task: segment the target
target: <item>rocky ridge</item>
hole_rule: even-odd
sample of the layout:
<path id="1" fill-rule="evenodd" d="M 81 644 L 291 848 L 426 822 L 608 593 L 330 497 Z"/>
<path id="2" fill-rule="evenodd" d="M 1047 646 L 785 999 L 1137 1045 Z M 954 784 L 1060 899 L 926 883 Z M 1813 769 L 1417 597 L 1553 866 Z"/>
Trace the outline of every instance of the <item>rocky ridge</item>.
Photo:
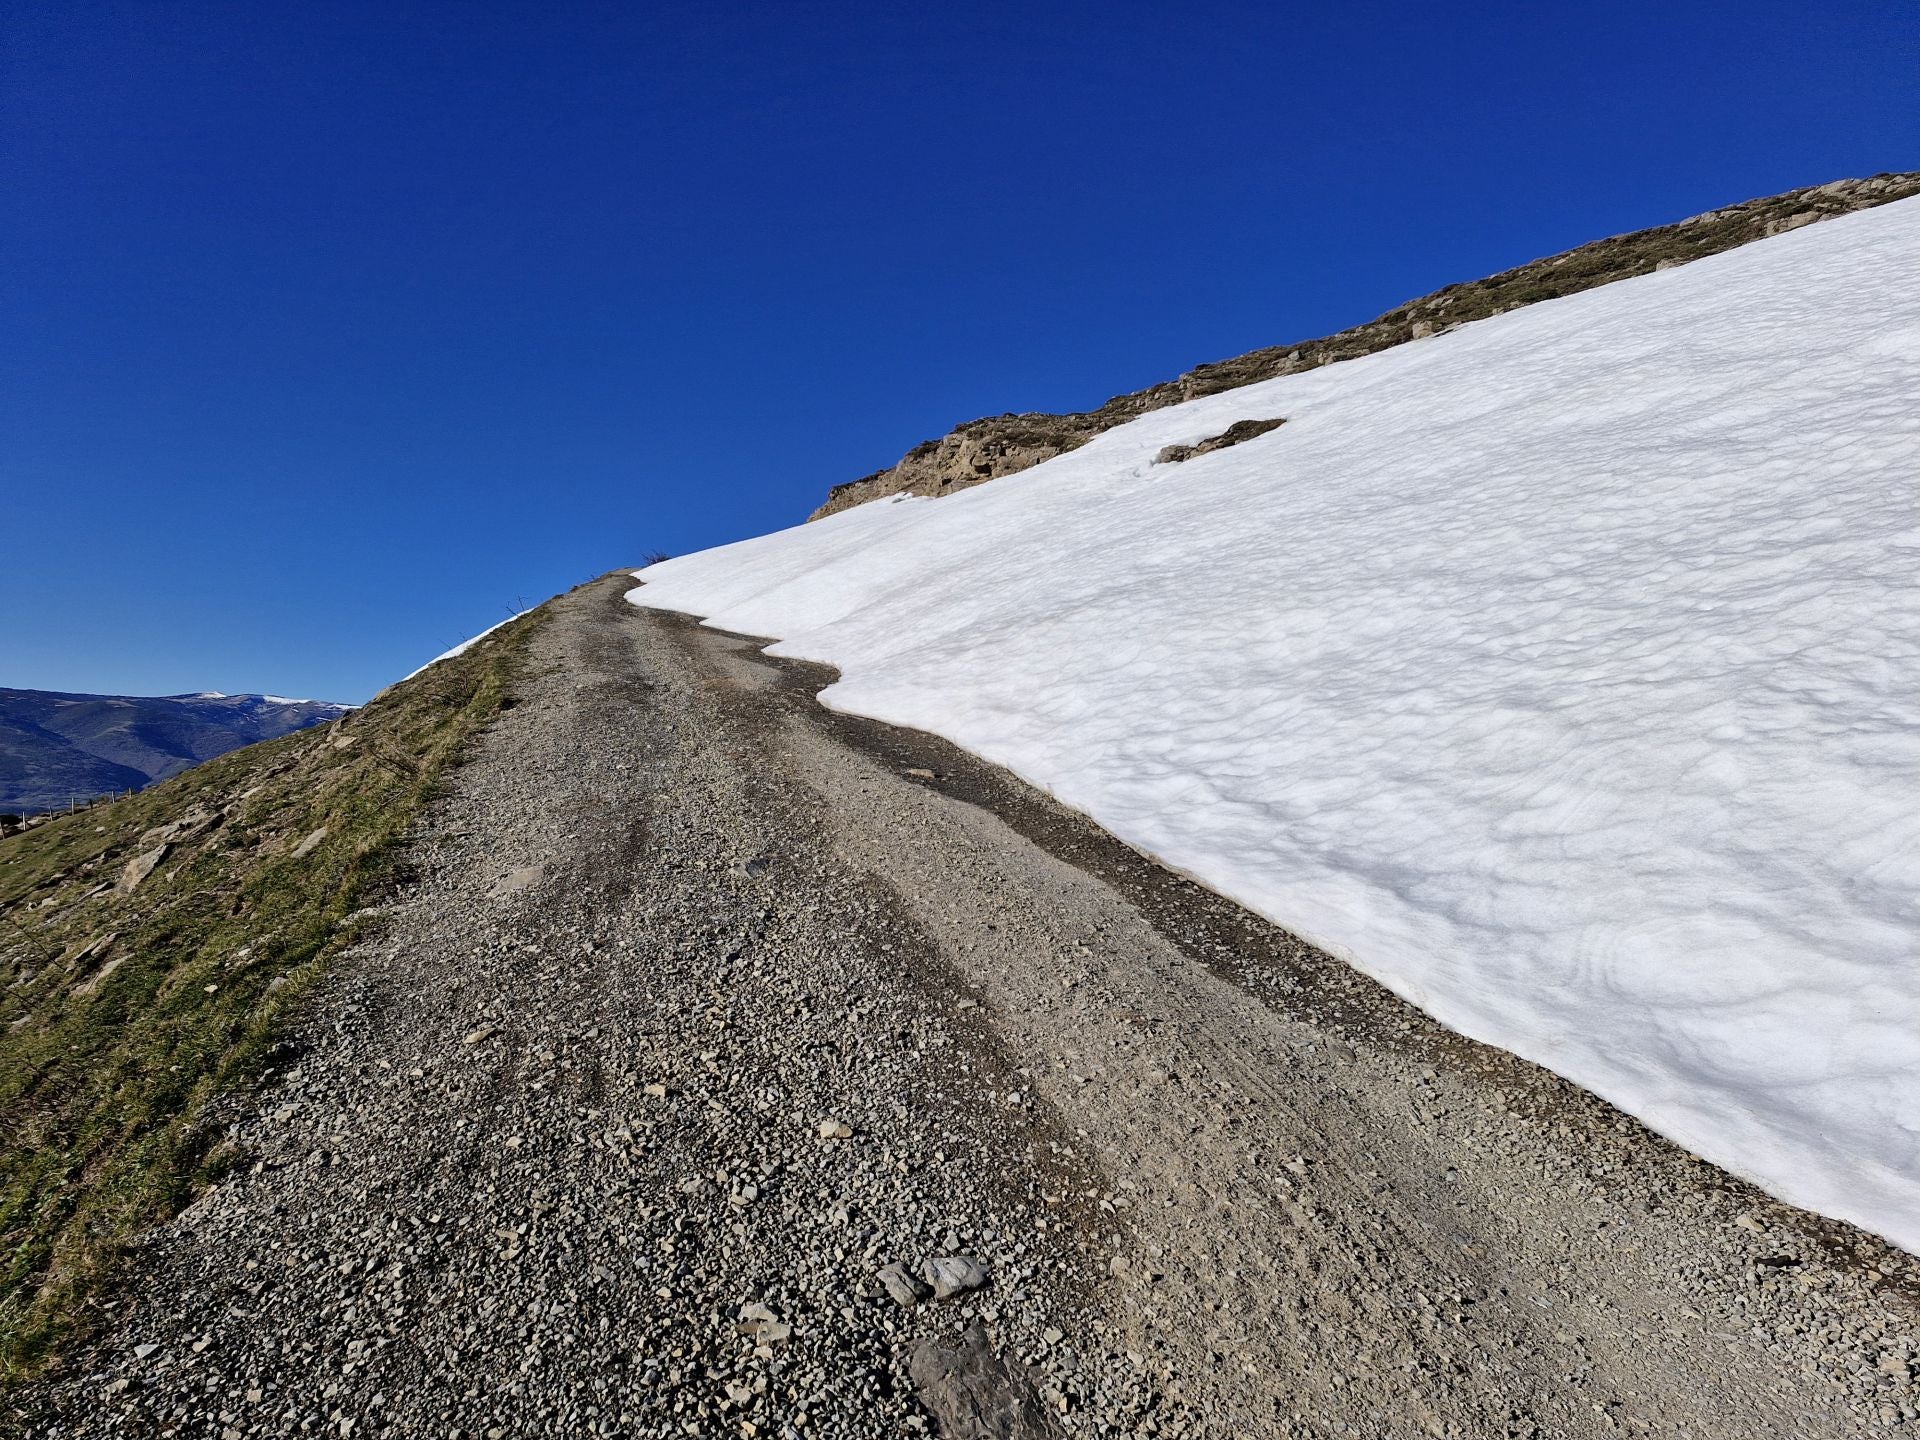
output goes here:
<path id="1" fill-rule="evenodd" d="M 1830 218 L 1920 194 L 1920 171 L 1841 180 L 1732 205 L 1671 224 L 1601 240 L 1472 282 L 1450 286 L 1334 336 L 1265 348 L 1238 357 L 1197 366 L 1174 380 L 1111 399 L 1095 410 L 1071 414 L 1011 413 L 968 421 L 940 439 L 923 442 L 890 468 L 835 487 L 811 520 L 896 493 L 935 497 L 1025 470 L 1152 410 L 1434 336 L 1468 322 L 1722 252 Z"/>

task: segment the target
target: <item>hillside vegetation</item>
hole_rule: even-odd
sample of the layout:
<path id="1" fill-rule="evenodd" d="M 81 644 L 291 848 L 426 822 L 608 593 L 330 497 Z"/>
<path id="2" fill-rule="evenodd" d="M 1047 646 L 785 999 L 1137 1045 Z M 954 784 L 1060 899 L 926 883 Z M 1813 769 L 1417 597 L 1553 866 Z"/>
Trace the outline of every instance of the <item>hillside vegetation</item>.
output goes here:
<path id="1" fill-rule="evenodd" d="M 138 795 L 0 840 L 0 1256 L 0 1377 L 16 1379 L 44 1363 L 104 1308 L 98 1283 L 137 1232 L 172 1214 L 223 1170 L 219 1098 L 256 1080 L 276 1059 L 289 1019 L 337 951 L 352 940 L 362 911 L 395 879 L 399 841 L 469 739 L 509 701 L 533 617 L 506 626 L 461 655 L 441 661 L 334 724 L 231 752 Z"/>
<path id="2" fill-rule="evenodd" d="M 1257 350 L 1235 358 L 1201 365 L 1172 381 L 1113 398 L 1095 410 L 1070 414 L 1012 413 L 969 421 L 941 439 L 924 442 L 889 469 L 834 487 L 813 520 L 895 493 L 939 496 L 1020 471 L 1077 448 L 1104 431 L 1164 407 L 1427 338 L 1468 322 L 1718 253 L 1825 219 L 1920 194 L 1920 171 L 1841 180 L 1727 207 L 1672 224 L 1601 240 L 1482 279 L 1447 287 L 1337 335 Z"/>

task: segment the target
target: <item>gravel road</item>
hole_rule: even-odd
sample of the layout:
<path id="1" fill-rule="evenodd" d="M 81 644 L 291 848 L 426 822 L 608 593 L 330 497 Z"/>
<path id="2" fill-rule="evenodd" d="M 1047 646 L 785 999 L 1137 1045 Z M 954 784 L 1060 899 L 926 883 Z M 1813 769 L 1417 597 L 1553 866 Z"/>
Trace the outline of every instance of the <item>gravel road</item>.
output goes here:
<path id="1" fill-rule="evenodd" d="M 482 741 L 415 844 L 416 877 L 336 971 L 292 1058 L 232 1119 L 247 1164 L 144 1246 L 103 1339 L 60 1378 L 24 1395 L 16 1431 L 36 1435 L 877 1436 L 1849 1437 L 1917 1432 L 1915 1262 L 1867 1237 L 1775 1205 L 1548 1074 L 1453 1036 L 1345 967 L 1137 856 L 1045 797 L 934 739 L 829 713 L 811 700 L 828 672 L 760 657 L 753 643 L 625 604 L 615 575 L 556 600 L 521 700 Z"/>

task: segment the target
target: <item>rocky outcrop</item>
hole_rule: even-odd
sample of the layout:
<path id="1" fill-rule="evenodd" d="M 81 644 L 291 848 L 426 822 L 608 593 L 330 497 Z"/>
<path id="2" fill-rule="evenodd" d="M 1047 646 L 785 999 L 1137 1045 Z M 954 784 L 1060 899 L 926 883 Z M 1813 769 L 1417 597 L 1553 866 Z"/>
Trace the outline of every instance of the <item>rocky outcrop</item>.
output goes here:
<path id="1" fill-rule="evenodd" d="M 1247 419 L 1235 422 L 1223 432 L 1194 444 L 1179 444 L 1163 447 L 1155 456 L 1154 463 L 1158 465 L 1184 462 L 1193 458 L 1237 445 L 1272 431 L 1285 424 L 1284 417 L 1268 419 Z"/>
<path id="2" fill-rule="evenodd" d="M 834 487 L 813 519 L 894 494 L 944 495 L 1023 470 L 1078 447 L 1102 432 L 1159 408 L 1436 335 L 1464 323 L 1718 253 L 1825 219 L 1920 194 L 1920 171 L 1836 181 L 1745 202 L 1669 225 L 1611 237 L 1480 280 L 1448 287 L 1337 335 L 1259 350 L 1228 360 L 1201 365 L 1172 381 L 1110 400 L 1096 410 L 1071 414 L 1012 413 L 969 421 L 941 439 L 924 442 L 889 469 Z"/>

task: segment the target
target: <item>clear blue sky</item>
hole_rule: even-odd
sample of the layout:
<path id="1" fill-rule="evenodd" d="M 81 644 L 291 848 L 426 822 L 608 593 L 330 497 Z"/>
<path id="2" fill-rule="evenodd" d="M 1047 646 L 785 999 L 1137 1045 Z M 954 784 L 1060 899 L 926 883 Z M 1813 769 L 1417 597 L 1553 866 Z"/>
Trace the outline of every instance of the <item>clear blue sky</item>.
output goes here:
<path id="1" fill-rule="evenodd" d="M 985 4 L 181 3 L 12 0 L 0 21 L 0 685 L 139 693 L 215 688 L 357 700 L 505 612 L 656 549 L 679 553 L 800 521 L 831 485 L 889 464 L 910 445 L 984 412 L 1085 407 L 1210 359 L 1341 328 L 1421 293 L 1601 236 L 1836 177 L 1920 166 L 1920 14 L 1909 0 L 1831 4 Z"/>

